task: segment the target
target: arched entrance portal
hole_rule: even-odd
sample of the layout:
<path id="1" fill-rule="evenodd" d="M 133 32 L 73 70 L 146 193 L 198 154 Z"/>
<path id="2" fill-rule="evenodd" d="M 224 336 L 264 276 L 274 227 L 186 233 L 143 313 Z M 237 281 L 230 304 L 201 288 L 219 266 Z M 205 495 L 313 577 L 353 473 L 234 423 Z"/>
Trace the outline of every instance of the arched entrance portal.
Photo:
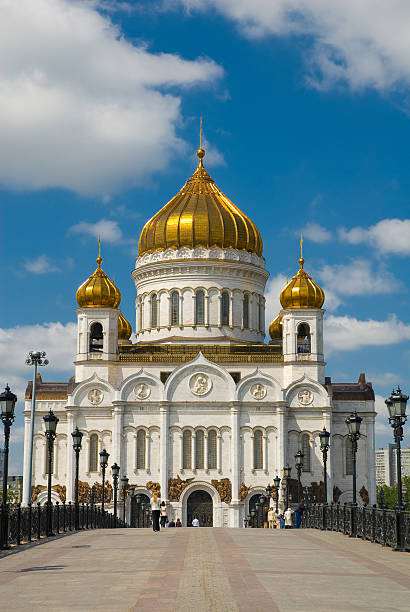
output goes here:
<path id="1" fill-rule="evenodd" d="M 263 527 L 263 508 L 259 501 L 261 496 L 261 492 L 252 496 L 249 501 L 249 515 L 252 517 L 250 525 L 255 528 L 259 527 Z"/>
<path id="2" fill-rule="evenodd" d="M 139 528 L 138 527 L 142 528 L 151 526 L 151 518 L 150 501 L 148 496 L 144 494 L 139 494 L 131 497 L 131 503 L 130 526 Z"/>
<path id="3" fill-rule="evenodd" d="M 213 502 L 210 494 L 203 490 L 197 490 L 190 494 L 187 500 L 187 526 L 192 526 L 192 521 L 195 517 L 198 518 L 201 527 L 213 527 Z"/>

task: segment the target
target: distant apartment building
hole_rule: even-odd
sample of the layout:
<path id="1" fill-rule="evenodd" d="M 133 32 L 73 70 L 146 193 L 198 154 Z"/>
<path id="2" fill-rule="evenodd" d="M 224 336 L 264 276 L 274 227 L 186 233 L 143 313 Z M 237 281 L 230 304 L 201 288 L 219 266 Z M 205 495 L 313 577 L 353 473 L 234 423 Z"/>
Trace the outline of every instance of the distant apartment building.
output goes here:
<path id="1" fill-rule="evenodd" d="M 375 451 L 376 477 L 376 485 L 379 486 L 383 485 L 394 486 L 397 482 L 396 444 L 389 443 L 386 449 L 379 449 Z M 410 448 L 402 448 L 402 476 L 410 476 Z"/>

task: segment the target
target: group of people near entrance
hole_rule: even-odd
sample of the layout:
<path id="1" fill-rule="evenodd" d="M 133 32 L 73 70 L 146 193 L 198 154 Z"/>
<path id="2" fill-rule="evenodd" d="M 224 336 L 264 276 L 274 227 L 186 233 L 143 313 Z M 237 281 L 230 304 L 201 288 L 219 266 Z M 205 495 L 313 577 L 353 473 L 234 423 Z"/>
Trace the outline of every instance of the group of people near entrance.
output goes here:
<path id="1" fill-rule="evenodd" d="M 153 532 L 159 532 L 160 528 L 171 527 L 182 527 L 182 524 L 179 518 L 177 518 L 176 522 L 172 520 L 168 521 L 168 512 L 166 504 L 163 500 L 161 503 L 157 495 L 154 495 L 151 501 L 152 522 Z M 200 525 L 198 518 L 194 517 L 192 521 L 192 526 L 199 527 Z"/>
<path id="2" fill-rule="evenodd" d="M 305 509 L 303 498 L 294 511 L 291 507 L 288 507 L 286 511 L 282 512 L 273 508 L 269 508 L 267 518 L 268 522 L 267 526 L 270 528 L 282 528 L 289 529 L 294 527 L 299 528 L 301 524 L 302 518 L 303 513 Z"/>

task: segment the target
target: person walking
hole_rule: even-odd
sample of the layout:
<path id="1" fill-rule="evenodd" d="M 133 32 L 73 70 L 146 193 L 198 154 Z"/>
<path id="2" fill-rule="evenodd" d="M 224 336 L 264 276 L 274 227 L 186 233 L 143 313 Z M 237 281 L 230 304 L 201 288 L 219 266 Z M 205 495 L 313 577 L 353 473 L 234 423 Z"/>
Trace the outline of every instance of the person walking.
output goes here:
<path id="1" fill-rule="evenodd" d="M 177 518 L 176 525 L 176 527 L 182 527 L 182 524 L 179 518 Z"/>
<path id="2" fill-rule="evenodd" d="M 275 512 L 275 514 L 276 528 L 279 529 L 281 528 L 281 515 L 279 511 Z"/>
<path id="3" fill-rule="evenodd" d="M 300 503 L 297 506 L 295 510 L 295 528 L 299 528 L 301 524 L 303 516 L 303 512 L 305 511 L 304 499 L 301 499 Z"/>
<path id="4" fill-rule="evenodd" d="M 285 529 L 289 529 L 293 527 L 293 516 L 294 512 L 290 507 L 285 511 L 284 515 L 285 525 Z"/>
<path id="5" fill-rule="evenodd" d="M 157 495 L 154 494 L 154 495 L 151 501 L 152 521 L 153 531 L 155 532 L 159 532 L 160 530 L 159 520 L 160 514 L 160 503 Z"/>
<path id="6" fill-rule="evenodd" d="M 195 517 L 192 522 L 192 526 L 195 527 L 199 527 L 200 525 L 199 521 L 197 517 Z"/>
<path id="7" fill-rule="evenodd" d="M 161 502 L 160 513 L 160 524 L 161 528 L 165 528 L 168 521 L 167 512 L 167 507 L 164 500 Z"/>
<path id="8" fill-rule="evenodd" d="M 270 508 L 268 512 L 268 524 L 269 528 L 276 528 L 275 516 L 275 512 L 273 508 Z"/>

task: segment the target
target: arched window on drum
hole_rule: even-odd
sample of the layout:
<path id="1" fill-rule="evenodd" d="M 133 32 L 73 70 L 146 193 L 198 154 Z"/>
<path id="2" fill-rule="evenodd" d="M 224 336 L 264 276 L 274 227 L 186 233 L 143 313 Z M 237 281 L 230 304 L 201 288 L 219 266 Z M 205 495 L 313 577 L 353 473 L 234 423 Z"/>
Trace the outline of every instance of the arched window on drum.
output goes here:
<path id="1" fill-rule="evenodd" d="M 179 309 L 180 311 L 179 302 L 179 295 L 178 291 L 173 291 L 171 294 L 171 325 L 178 325 L 180 320 L 180 314 Z"/>
<path id="2" fill-rule="evenodd" d="M 146 434 L 144 430 L 139 430 L 137 434 L 137 439 L 136 462 L 136 469 L 145 469 L 146 443 Z"/>
<path id="3" fill-rule="evenodd" d="M 96 322 L 91 325 L 90 331 L 89 348 L 89 352 L 103 352 L 103 328 L 101 323 Z"/>
<path id="4" fill-rule="evenodd" d="M 300 323 L 297 329 L 297 353 L 302 354 L 307 354 L 311 353 L 311 337 L 309 325 L 305 323 Z"/>
<path id="5" fill-rule="evenodd" d="M 262 431 L 258 430 L 254 432 L 254 437 L 253 441 L 254 447 L 253 449 L 254 453 L 254 469 L 263 469 L 263 440 Z"/>
<path id="6" fill-rule="evenodd" d="M 98 472 L 98 438 L 97 434 L 93 434 L 90 436 L 89 449 L 89 472 Z"/>
<path id="7" fill-rule="evenodd" d="M 304 455 L 303 462 L 303 467 L 302 472 L 311 472 L 311 457 L 310 438 L 309 434 L 302 434 L 301 443 L 301 450 Z"/>
<path id="8" fill-rule="evenodd" d="M 249 294 L 245 294 L 243 298 L 243 328 L 249 328 Z"/>
<path id="9" fill-rule="evenodd" d="M 205 295 L 203 290 L 198 290 L 195 295 L 195 324 L 200 325 L 204 324 L 205 320 Z"/>
<path id="10" fill-rule="evenodd" d="M 224 291 L 221 296 L 221 325 L 229 325 L 229 296 L 228 292 Z"/>
<path id="11" fill-rule="evenodd" d="M 183 469 L 191 469 L 192 463 L 192 459 L 191 455 L 192 451 L 192 438 L 191 431 L 187 430 L 183 434 Z"/>
<path id="12" fill-rule="evenodd" d="M 215 430 L 211 430 L 208 434 L 208 469 L 216 469 L 217 465 L 217 434 Z"/>
<path id="13" fill-rule="evenodd" d="M 152 294 L 151 299 L 151 328 L 154 328 L 158 326 L 158 301 L 157 296 L 156 294 Z"/>

